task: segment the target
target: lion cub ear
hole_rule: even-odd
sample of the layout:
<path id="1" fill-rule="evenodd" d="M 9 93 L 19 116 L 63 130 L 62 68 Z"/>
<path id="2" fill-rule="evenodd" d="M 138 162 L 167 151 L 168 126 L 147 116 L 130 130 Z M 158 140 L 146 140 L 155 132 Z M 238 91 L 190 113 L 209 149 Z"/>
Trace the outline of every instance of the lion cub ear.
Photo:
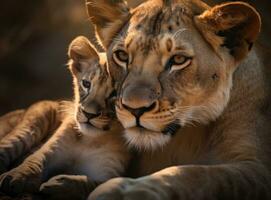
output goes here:
<path id="1" fill-rule="evenodd" d="M 200 15 L 195 17 L 195 21 L 198 28 L 202 34 L 206 39 L 213 47 L 217 51 L 221 46 L 229 49 L 232 56 L 238 61 L 245 57 L 250 50 L 258 35 L 260 31 L 261 25 L 261 19 L 259 14 L 253 7 L 246 3 L 242 2 L 229 2 L 214 7 L 206 11 Z"/>
<path id="2" fill-rule="evenodd" d="M 94 26 L 96 31 L 96 35 L 99 40 L 101 44 L 105 49 L 109 46 L 112 39 L 118 31 L 122 28 L 125 23 L 129 18 L 130 14 L 128 6 L 126 1 L 124 0 L 86 0 L 86 4 L 89 17 Z"/>
<path id="3" fill-rule="evenodd" d="M 96 49 L 90 42 L 86 37 L 82 36 L 78 36 L 71 42 L 69 46 L 68 55 L 71 60 L 70 68 L 71 72 L 75 74 L 82 71 L 84 66 L 83 66 L 82 62 L 85 61 L 85 62 L 89 60 L 99 60 L 99 56 L 97 51 Z"/>

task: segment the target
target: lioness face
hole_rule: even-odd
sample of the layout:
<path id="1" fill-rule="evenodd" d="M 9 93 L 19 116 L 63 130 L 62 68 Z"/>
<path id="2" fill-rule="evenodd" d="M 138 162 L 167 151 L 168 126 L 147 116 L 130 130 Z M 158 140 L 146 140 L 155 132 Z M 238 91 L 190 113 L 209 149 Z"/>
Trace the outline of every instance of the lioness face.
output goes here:
<path id="1" fill-rule="evenodd" d="M 181 127 L 195 122 L 206 123 L 220 115 L 229 99 L 229 93 L 231 85 L 231 72 L 228 73 L 227 63 L 220 58 L 203 39 L 200 34 L 193 25 L 192 11 L 180 4 L 165 7 L 160 5 L 154 6 L 148 4 L 137 10 L 136 10 L 124 35 L 120 37 L 112 44 L 109 59 L 111 59 L 111 69 L 122 68 L 124 76 L 115 78 L 124 80 L 120 88 L 120 94 L 116 106 L 117 115 L 120 121 L 126 130 L 126 138 L 132 145 L 154 148 L 165 144 Z"/>
<path id="2" fill-rule="evenodd" d="M 181 127 L 196 123 L 206 124 L 220 116 L 228 102 L 232 83 L 232 76 L 236 65 L 248 51 L 251 45 L 250 40 L 238 49 L 240 41 L 236 41 L 229 45 L 227 40 L 228 32 L 220 27 L 214 27 L 215 21 L 211 22 L 215 17 L 228 18 L 223 15 L 224 7 L 220 10 L 211 9 L 200 1 L 188 1 L 184 0 L 174 1 L 161 1 L 155 0 L 146 2 L 131 12 L 117 35 L 108 46 L 108 60 L 113 78 L 119 82 L 119 93 L 116 105 L 117 116 L 125 129 L 125 136 L 129 144 L 141 148 L 154 148 L 165 145 L 170 139 Z M 98 31 L 104 34 L 103 29 L 96 24 Z M 226 28 L 233 28 L 228 23 Z M 107 41 L 103 44 L 107 46 Z"/>
<path id="3" fill-rule="evenodd" d="M 113 90 L 112 81 L 107 71 L 106 66 L 106 61 L 105 54 L 101 53 L 97 53 L 95 49 L 89 42 L 87 38 L 81 37 L 77 37 L 70 45 L 69 53 L 71 60 L 70 68 L 72 72 L 74 80 L 75 90 L 75 104 L 76 108 L 75 117 L 79 127 L 82 133 L 86 133 L 90 132 L 93 136 L 94 131 L 96 133 L 102 132 L 99 130 L 105 130 L 109 129 L 111 120 L 111 114 L 112 110 L 110 108 L 109 101 L 110 95 Z"/>

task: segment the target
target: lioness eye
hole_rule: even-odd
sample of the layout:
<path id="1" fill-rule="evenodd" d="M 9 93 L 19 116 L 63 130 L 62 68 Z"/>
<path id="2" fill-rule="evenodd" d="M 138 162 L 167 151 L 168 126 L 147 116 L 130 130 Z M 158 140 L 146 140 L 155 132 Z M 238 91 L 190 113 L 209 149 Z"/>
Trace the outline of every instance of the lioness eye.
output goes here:
<path id="1" fill-rule="evenodd" d="M 86 80 L 82 80 L 82 86 L 87 89 L 90 89 L 91 85 L 90 81 Z"/>
<path id="2" fill-rule="evenodd" d="M 121 50 L 118 50 L 113 53 L 113 58 L 116 63 L 117 64 L 122 66 L 125 67 L 124 64 L 125 66 L 128 62 L 129 58 L 129 56 L 125 51 Z"/>
<path id="3" fill-rule="evenodd" d="M 185 63 L 185 62 L 187 58 L 183 56 L 179 55 L 175 55 L 174 57 L 173 55 L 173 65 L 180 65 L 184 63 Z"/>
<path id="4" fill-rule="evenodd" d="M 171 70 L 169 71 L 179 70 L 184 68 L 188 66 L 191 62 L 191 58 L 189 57 L 188 57 L 181 55 L 175 55 L 171 57 L 168 62 L 166 68 L 169 69 Z"/>

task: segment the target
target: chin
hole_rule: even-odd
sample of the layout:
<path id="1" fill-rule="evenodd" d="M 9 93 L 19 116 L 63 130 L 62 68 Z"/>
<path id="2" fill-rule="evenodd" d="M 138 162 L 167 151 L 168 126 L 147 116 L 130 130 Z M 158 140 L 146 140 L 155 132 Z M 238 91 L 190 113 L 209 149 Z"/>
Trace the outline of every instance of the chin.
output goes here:
<path id="1" fill-rule="evenodd" d="M 138 127 L 132 127 L 134 128 L 129 128 L 125 130 L 125 132 L 124 136 L 129 147 L 131 148 L 135 148 L 139 150 L 155 150 L 159 148 L 161 148 L 169 142 L 172 136 L 164 134 L 161 132 L 152 131 L 144 128 Z"/>
<path id="2" fill-rule="evenodd" d="M 97 136 L 105 133 L 105 132 L 102 128 L 98 128 L 89 123 L 78 123 L 79 131 L 84 135 Z"/>

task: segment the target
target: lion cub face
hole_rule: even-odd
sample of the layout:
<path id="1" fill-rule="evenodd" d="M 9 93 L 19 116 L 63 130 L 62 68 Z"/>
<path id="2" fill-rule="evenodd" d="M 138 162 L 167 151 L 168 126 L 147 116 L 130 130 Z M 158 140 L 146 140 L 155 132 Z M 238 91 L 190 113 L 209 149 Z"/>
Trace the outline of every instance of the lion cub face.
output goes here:
<path id="1" fill-rule="evenodd" d="M 88 4 L 89 14 L 94 24 L 101 41 L 108 50 L 108 61 L 113 78 L 119 82 L 119 93 L 116 108 L 118 118 L 126 130 L 125 137 L 131 145 L 144 148 L 155 148 L 163 145 L 183 126 L 195 123 L 206 124 L 220 116 L 229 100 L 233 73 L 237 65 L 248 53 L 260 30 L 260 19 L 258 14 L 250 5 L 243 3 L 229 3 L 211 8 L 202 2 L 195 0 L 160 1 L 154 0 L 146 2 L 130 12 L 125 7 L 125 1 L 118 1 L 114 4 L 107 4 L 103 1 L 100 3 Z M 107 14 L 102 8 L 112 8 L 116 9 L 114 13 Z M 101 12 L 96 11 L 101 7 Z M 101 24 L 101 18 L 105 21 Z M 110 38 L 105 38 L 106 34 Z"/>
<path id="2" fill-rule="evenodd" d="M 110 126 L 111 116 L 112 112 L 108 101 L 111 94 L 113 90 L 112 83 L 111 79 L 107 71 L 105 54 L 97 52 L 95 48 L 92 46 L 87 38 L 80 36 L 73 40 L 70 45 L 69 50 L 69 56 L 71 60 L 70 65 L 70 69 L 73 75 L 75 98 L 75 104 L 76 108 L 75 117 L 80 129 L 83 133 L 89 133 L 99 132 L 99 130 L 108 130 Z"/>

